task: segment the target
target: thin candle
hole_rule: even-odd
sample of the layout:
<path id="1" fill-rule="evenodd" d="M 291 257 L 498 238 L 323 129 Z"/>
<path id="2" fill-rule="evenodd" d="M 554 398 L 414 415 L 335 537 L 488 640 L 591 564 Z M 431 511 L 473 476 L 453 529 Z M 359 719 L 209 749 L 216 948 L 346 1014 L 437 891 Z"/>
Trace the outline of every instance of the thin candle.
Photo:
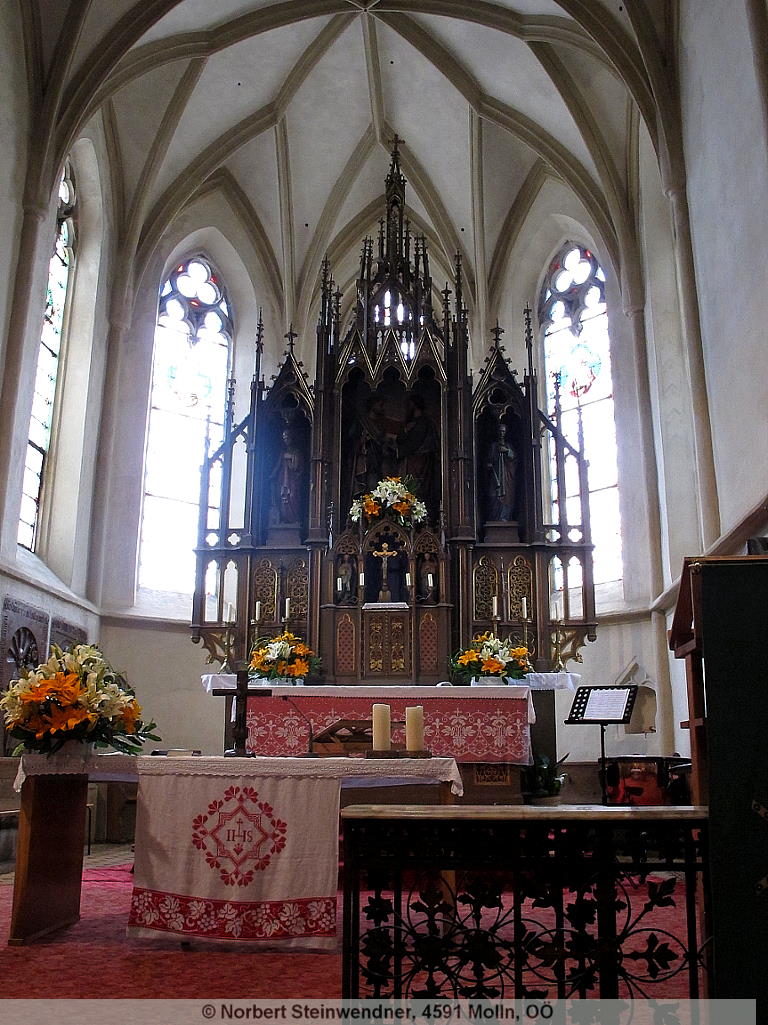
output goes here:
<path id="1" fill-rule="evenodd" d="M 528 618 L 527 605 L 527 600 L 524 595 L 522 598 L 522 616 L 523 620 Z"/>
<path id="2" fill-rule="evenodd" d="M 492 598 L 492 618 L 498 618 L 498 599 L 495 594 Z"/>
<path id="3" fill-rule="evenodd" d="M 255 622 L 259 622 L 261 618 L 261 601 L 256 601 L 255 606 L 254 612 L 254 616 Z"/>
<path id="4" fill-rule="evenodd" d="M 285 599 L 285 618 L 288 619 L 290 615 L 291 601 L 290 597 Z"/>

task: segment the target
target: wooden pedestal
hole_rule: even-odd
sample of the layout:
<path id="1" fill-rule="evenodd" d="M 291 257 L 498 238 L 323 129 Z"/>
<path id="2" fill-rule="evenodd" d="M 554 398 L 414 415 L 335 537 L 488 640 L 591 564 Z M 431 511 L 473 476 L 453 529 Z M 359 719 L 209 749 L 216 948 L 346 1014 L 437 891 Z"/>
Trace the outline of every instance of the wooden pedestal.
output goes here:
<path id="1" fill-rule="evenodd" d="M 41 776 L 27 777 L 22 788 L 13 905 L 9 937 L 9 945 L 26 944 L 79 920 L 83 856 L 83 841 L 86 816 L 88 777 L 84 775 Z"/>

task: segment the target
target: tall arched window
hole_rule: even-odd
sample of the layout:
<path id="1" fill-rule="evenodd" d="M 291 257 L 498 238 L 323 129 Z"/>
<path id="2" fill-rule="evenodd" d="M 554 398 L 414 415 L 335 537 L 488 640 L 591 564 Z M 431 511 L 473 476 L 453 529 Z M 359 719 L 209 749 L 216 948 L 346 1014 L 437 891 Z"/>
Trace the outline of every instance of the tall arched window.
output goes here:
<path id="1" fill-rule="evenodd" d="M 35 548 L 41 504 L 50 447 L 59 368 L 63 341 L 64 323 L 74 258 L 76 193 L 71 165 L 66 162 L 59 184 L 56 239 L 49 265 L 45 308 L 38 356 L 33 400 L 25 462 L 19 525 L 17 535 L 18 543 L 31 550 Z"/>
<path id="2" fill-rule="evenodd" d="M 140 588 L 191 595 L 194 588 L 195 557 L 200 493 L 200 473 L 208 423 L 212 451 L 221 443 L 230 361 L 232 322 L 228 298 L 211 264 L 199 255 L 176 266 L 161 288 L 155 337 L 151 401 L 146 454 L 144 496 L 138 582 Z"/>
<path id="3" fill-rule="evenodd" d="M 616 438 L 608 324 L 605 299 L 605 275 L 591 250 L 574 243 L 566 243 L 550 264 L 542 289 L 539 305 L 539 322 L 544 331 L 544 353 L 549 414 L 555 420 L 556 399 L 560 409 L 559 426 L 570 442 L 579 447 L 579 420 L 583 426 L 584 451 L 589 463 L 589 499 L 594 555 L 595 584 L 619 581 L 623 578 Z"/>

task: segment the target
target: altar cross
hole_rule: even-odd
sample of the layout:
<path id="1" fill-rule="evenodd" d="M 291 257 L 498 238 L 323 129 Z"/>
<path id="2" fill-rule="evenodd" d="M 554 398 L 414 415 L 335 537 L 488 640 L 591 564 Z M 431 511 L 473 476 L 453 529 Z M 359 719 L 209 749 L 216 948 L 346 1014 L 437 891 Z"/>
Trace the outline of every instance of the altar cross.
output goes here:
<path id="1" fill-rule="evenodd" d="M 398 555 L 397 550 L 390 549 L 387 542 L 383 542 L 381 551 L 372 551 L 372 555 L 382 559 L 382 567 L 381 588 L 379 594 L 379 602 L 387 602 L 391 601 L 391 594 L 388 583 L 388 560 Z"/>

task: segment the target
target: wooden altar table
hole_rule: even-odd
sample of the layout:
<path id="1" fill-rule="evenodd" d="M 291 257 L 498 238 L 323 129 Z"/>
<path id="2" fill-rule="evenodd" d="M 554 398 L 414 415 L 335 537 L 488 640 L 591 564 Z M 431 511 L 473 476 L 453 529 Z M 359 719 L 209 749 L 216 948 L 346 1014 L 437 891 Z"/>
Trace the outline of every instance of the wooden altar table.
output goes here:
<path id="1" fill-rule="evenodd" d="M 530 724 L 536 721 L 529 687 L 511 685 L 496 687 L 416 687 L 412 686 L 374 687 L 274 687 L 272 697 L 249 698 L 247 711 L 248 749 L 267 756 L 304 754 L 309 748 L 309 722 L 315 734 L 341 719 L 370 719 L 373 702 L 390 704 L 393 721 L 405 721 L 405 707 L 416 705 L 424 706 L 425 745 L 434 755 L 453 757 L 459 762 L 529 764 L 531 760 L 530 743 Z M 209 676 L 204 681 L 210 690 L 220 690 L 219 681 L 235 677 Z M 404 727 L 394 727 L 393 741 L 404 741 Z"/>
<path id="2" fill-rule="evenodd" d="M 136 857 L 130 925 L 143 934 L 168 933 L 190 938 L 263 941 L 293 947 L 309 941 L 313 948 L 335 946 L 335 902 L 338 861 L 338 794 L 345 781 L 439 782 L 461 795 L 461 777 L 455 760 L 446 758 L 396 760 L 190 757 L 172 758 L 104 754 L 73 760 L 32 755 L 22 757 L 17 784 L 21 789 L 19 837 L 9 944 L 27 944 L 78 920 L 83 856 L 83 834 L 88 780 L 139 780 Z"/>

